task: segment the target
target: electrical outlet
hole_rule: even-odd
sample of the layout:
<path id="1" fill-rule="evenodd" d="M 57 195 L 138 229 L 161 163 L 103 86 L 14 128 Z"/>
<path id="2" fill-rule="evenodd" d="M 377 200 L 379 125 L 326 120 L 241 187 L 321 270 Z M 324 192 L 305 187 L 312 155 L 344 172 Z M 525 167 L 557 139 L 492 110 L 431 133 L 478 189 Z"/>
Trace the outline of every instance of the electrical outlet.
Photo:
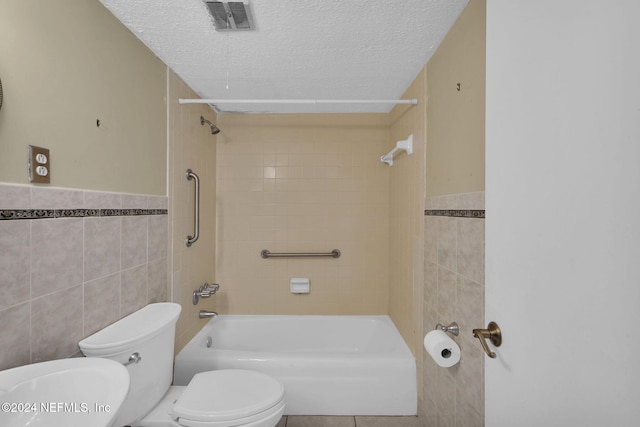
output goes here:
<path id="1" fill-rule="evenodd" d="M 49 149 L 29 145 L 28 169 L 29 181 L 35 183 L 50 183 L 51 166 L 50 163 L 50 153 Z"/>

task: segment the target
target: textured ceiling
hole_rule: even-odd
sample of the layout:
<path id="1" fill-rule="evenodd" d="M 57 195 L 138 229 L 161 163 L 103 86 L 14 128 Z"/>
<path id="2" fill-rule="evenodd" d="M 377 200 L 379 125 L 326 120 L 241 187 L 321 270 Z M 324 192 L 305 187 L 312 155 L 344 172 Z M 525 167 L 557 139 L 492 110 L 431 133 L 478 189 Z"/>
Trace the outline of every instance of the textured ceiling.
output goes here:
<path id="1" fill-rule="evenodd" d="M 110 11 L 203 98 L 228 99 L 399 99 L 432 54 L 466 5 L 469 0 L 399 0 L 394 2 L 379 0 L 249 0 L 256 26 L 256 31 L 232 32 L 217 32 L 202 0 L 100 0 Z M 265 112 L 388 112 L 394 105 L 359 104 L 281 105 L 218 104 L 218 111 Z"/>

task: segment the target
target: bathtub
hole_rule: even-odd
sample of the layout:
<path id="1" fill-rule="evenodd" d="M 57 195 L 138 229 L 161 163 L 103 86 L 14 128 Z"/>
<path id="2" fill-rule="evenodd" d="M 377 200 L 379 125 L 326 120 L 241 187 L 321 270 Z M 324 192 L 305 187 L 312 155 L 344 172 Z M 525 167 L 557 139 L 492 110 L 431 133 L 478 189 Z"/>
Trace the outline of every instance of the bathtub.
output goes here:
<path id="1" fill-rule="evenodd" d="M 388 316 L 317 316 L 259 315 L 221 315 L 211 319 L 199 333 L 180 351 L 175 360 L 174 385 L 187 385 L 195 373 L 218 369 L 236 368 L 260 371 L 275 377 L 284 384 L 286 392 L 285 415 L 417 415 L 416 365 L 414 357 Z"/>

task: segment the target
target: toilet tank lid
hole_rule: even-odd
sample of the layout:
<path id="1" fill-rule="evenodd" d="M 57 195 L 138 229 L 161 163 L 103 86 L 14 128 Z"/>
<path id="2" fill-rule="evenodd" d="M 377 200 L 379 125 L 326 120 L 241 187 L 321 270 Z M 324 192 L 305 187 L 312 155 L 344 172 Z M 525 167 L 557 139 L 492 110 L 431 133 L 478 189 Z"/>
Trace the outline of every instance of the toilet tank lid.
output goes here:
<path id="1" fill-rule="evenodd" d="M 79 342 L 79 347 L 86 356 L 93 356 L 104 357 L 124 351 L 132 344 L 148 339 L 175 325 L 181 310 L 181 305 L 173 303 L 155 303 L 150 304 L 135 312 L 119 320 Z"/>

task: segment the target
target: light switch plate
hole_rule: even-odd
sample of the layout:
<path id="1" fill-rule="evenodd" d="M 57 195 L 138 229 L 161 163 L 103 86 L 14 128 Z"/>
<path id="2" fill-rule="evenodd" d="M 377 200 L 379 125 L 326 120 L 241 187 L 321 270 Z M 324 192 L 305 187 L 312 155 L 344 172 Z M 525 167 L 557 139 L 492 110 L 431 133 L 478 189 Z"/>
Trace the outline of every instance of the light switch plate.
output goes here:
<path id="1" fill-rule="evenodd" d="M 51 168 L 50 161 L 50 149 L 29 145 L 28 168 L 29 181 L 35 183 L 50 183 Z"/>

